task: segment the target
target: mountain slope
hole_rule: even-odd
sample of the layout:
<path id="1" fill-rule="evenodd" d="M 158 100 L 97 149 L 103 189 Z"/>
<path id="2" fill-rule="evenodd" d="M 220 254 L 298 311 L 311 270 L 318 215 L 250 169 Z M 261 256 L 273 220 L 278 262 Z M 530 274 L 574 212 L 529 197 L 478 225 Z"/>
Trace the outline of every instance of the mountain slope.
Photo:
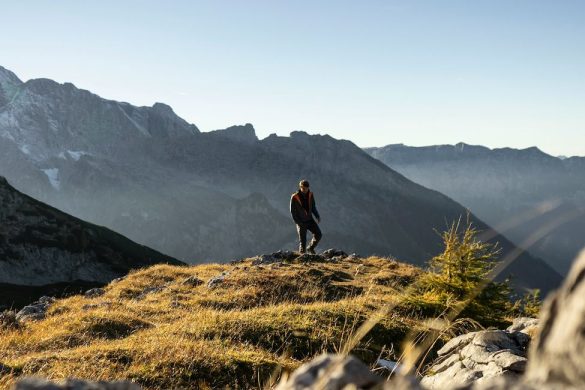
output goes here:
<path id="1" fill-rule="evenodd" d="M 55 285 L 61 286 L 103 284 L 123 275 L 131 269 L 139 268 L 157 263 L 182 264 L 181 262 L 146 247 L 139 245 L 108 229 L 85 222 L 35 200 L 15 190 L 4 178 L 0 177 L 0 248 L 0 289 L 3 293 L 0 304 L 9 306 L 25 297 L 14 297 L 10 292 L 26 295 L 28 290 L 34 295 L 42 292 L 44 287 Z"/>
<path id="2" fill-rule="evenodd" d="M 366 148 L 367 152 L 416 182 L 446 194 L 469 208 L 481 218 L 495 227 L 512 220 L 513 226 L 504 233 L 518 244 L 526 243 L 538 228 L 553 229 L 529 248 L 530 252 L 544 259 L 554 268 L 563 274 L 567 272 L 573 260 L 585 243 L 585 158 L 574 157 L 567 159 L 561 159 L 547 155 L 536 148 L 518 150 L 509 148 L 492 149 L 460 143 L 461 144 L 423 147 L 410 147 L 402 145 L 390 145 L 380 148 Z"/>
<path id="3" fill-rule="evenodd" d="M 351 142 L 295 131 L 288 137 L 272 136 L 259 140 L 250 124 L 202 134 L 166 108 L 166 118 L 149 127 L 143 118 L 157 115 L 160 108 L 136 107 L 103 99 L 67 84 L 42 81 L 41 89 L 33 79 L 18 86 L 9 103 L 0 108 L 0 171 L 12 180 L 18 188 L 48 203 L 84 219 L 110 227 L 137 241 L 192 263 L 239 257 L 295 247 L 296 232 L 289 214 L 289 198 L 302 177 L 311 181 L 318 207 L 322 215 L 323 247 L 336 246 L 341 242 L 350 251 L 362 254 L 390 254 L 416 264 L 422 264 L 440 250 L 440 239 L 433 229 L 443 230 L 449 222 L 465 214 L 467 209 L 441 194 L 417 185 L 368 155 Z M 539 260 L 524 253 L 508 271 L 516 276 L 519 285 L 549 289 L 560 283 L 560 278 Z M 496 236 L 509 252 L 513 247 L 504 237 Z M 484 223 L 473 217 L 479 228 L 489 229 Z"/>

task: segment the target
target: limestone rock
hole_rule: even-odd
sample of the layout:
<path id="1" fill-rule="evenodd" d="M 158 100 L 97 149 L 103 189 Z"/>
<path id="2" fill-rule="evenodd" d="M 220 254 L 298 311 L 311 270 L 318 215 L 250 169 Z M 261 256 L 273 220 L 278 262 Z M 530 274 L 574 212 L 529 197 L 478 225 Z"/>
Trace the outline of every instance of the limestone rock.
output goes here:
<path id="1" fill-rule="evenodd" d="M 56 298 L 43 296 L 37 301 L 31 304 L 26 306 L 19 311 L 15 316 L 17 321 L 22 322 L 33 321 L 37 321 L 45 318 L 47 310 Z"/>
<path id="2" fill-rule="evenodd" d="M 286 381 L 279 384 L 276 389 L 279 390 L 295 390 L 314 389 L 333 390 L 349 388 L 370 389 L 382 382 L 383 378 L 373 374 L 365 364 L 354 357 L 350 356 L 346 357 L 341 355 L 324 354 L 298 368 Z"/>
<path id="3" fill-rule="evenodd" d="M 506 329 L 509 331 L 520 332 L 525 333 L 531 335 L 536 333 L 538 326 L 538 319 L 534 318 L 526 317 L 521 317 L 513 320 L 513 324 Z"/>
<path id="4" fill-rule="evenodd" d="M 213 277 L 208 281 L 207 286 L 209 288 L 213 288 L 218 286 L 224 282 L 226 277 L 229 275 L 229 271 L 223 271 L 222 273 L 214 277 Z"/>
<path id="5" fill-rule="evenodd" d="M 567 387 L 573 386 L 581 388 L 585 387 L 585 298 L 585 250 L 575 262 L 563 285 L 557 292 L 547 298 L 543 306 L 541 318 L 541 329 L 531 349 L 529 359 L 530 361 L 526 380 L 532 382 L 540 384 L 552 384 L 559 383 Z"/>
<path id="6" fill-rule="evenodd" d="M 498 330 L 487 330 L 474 332 L 459 336 L 451 340 L 437 352 L 439 356 L 429 370 L 427 375 L 422 378 L 421 384 L 430 389 L 445 389 L 468 385 L 480 381 L 501 376 L 519 377 L 524 372 L 527 360 L 525 356 L 530 337 L 523 333 Z"/>
<path id="7" fill-rule="evenodd" d="M 270 254 L 265 254 L 258 256 L 253 260 L 252 265 L 256 266 L 259 265 L 265 265 L 277 263 L 284 261 L 291 261 L 295 259 L 298 255 L 298 254 L 292 251 L 283 251 L 281 250 Z"/>

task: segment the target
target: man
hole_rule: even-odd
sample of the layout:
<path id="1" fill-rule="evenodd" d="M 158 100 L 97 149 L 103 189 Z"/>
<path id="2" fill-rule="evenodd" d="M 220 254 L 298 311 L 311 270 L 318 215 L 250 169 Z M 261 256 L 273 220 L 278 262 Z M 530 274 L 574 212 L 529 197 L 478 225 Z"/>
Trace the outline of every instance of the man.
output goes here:
<path id="1" fill-rule="evenodd" d="M 301 180 L 299 184 L 299 190 L 291 195 L 290 206 L 290 211 L 293 219 L 296 225 L 299 241 L 299 252 L 303 253 L 307 252 L 311 254 L 315 254 L 314 250 L 318 243 L 321 239 L 322 235 L 321 231 L 317 223 L 320 223 L 320 216 L 315 205 L 315 200 L 313 194 L 309 188 L 309 182 L 306 180 Z M 313 235 L 312 239 L 308 248 L 306 248 L 306 235 L 308 229 Z M 317 222 L 313 219 L 313 213 L 316 218 Z"/>

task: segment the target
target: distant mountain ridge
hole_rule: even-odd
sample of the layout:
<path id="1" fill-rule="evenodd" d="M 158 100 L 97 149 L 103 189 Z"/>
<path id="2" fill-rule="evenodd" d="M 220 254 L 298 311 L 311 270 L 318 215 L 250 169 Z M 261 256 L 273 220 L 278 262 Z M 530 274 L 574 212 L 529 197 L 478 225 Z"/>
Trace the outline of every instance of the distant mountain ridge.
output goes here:
<path id="1" fill-rule="evenodd" d="M 136 241 L 191 263 L 243 257 L 296 247 L 295 229 L 289 214 L 289 200 L 300 178 L 310 179 L 323 221 L 324 238 L 320 248 L 342 244 L 347 250 L 363 254 L 390 254 L 410 263 L 422 264 L 440 250 L 440 238 L 433 229 L 443 230 L 447 223 L 465 214 L 466 209 L 442 194 L 415 184 L 348 141 L 293 130 L 288 138 L 273 134 L 259 141 L 251 124 L 205 133 L 175 115 L 168 106 L 138 107 L 106 100 L 70 85 L 43 81 L 41 89 L 31 80 L 14 86 L 8 103 L 0 108 L 0 170 L 21 190 L 69 213 L 114 229 Z M 560 277 L 539 260 L 525 254 L 508 270 L 517 276 L 519 285 L 550 289 L 560 283 Z M 514 248 L 503 236 L 497 238 L 508 251 Z M 472 217 L 479 227 L 489 228 L 481 221 Z"/>
<path id="2" fill-rule="evenodd" d="M 535 217 L 518 224 L 505 233 L 518 244 L 525 242 L 540 228 L 548 228 L 549 224 L 560 223 L 556 228 L 529 248 L 532 253 L 548 261 L 551 266 L 563 274 L 567 272 L 571 263 L 585 243 L 585 157 L 558 158 L 548 155 L 535 147 L 524 149 L 502 148 L 496 149 L 459 143 L 455 145 L 444 145 L 421 147 L 411 147 L 400 144 L 376 148 L 365 148 L 367 152 L 416 182 L 444 193 L 468 207 L 481 218 L 494 226 L 532 212 Z M 564 214 L 567 220 L 561 224 Z"/>

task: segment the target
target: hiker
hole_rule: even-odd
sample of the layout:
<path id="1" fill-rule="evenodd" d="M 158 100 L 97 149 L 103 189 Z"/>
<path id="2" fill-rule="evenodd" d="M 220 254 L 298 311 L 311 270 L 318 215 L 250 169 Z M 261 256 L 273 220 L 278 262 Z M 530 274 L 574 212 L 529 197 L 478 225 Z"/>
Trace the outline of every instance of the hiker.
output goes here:
<path id="1" fill-rule="evenodd" d="M 317 223 L 320 223 L 320 216 L 315 205 L 315 201 L 313 193 L 309 190 L 309 182 L 306 180 L 301 180 L 299 184 L 299 190 L 291 195 L 290 206 L 290 211 L 293 219 L 296 225 L 299 241 L 299 252 L 302 254 L 307 252 L 311 254 L 315 254 L 314 250 L 318 243 L 321 239 L 322 235 L 321 231 Z M 312 239 L 308 248 L 306 248 L 306 235 L 308 229 L 313 235 Z M 316 218 L 317 222 L 313 219 L 313 214 Z"/>

